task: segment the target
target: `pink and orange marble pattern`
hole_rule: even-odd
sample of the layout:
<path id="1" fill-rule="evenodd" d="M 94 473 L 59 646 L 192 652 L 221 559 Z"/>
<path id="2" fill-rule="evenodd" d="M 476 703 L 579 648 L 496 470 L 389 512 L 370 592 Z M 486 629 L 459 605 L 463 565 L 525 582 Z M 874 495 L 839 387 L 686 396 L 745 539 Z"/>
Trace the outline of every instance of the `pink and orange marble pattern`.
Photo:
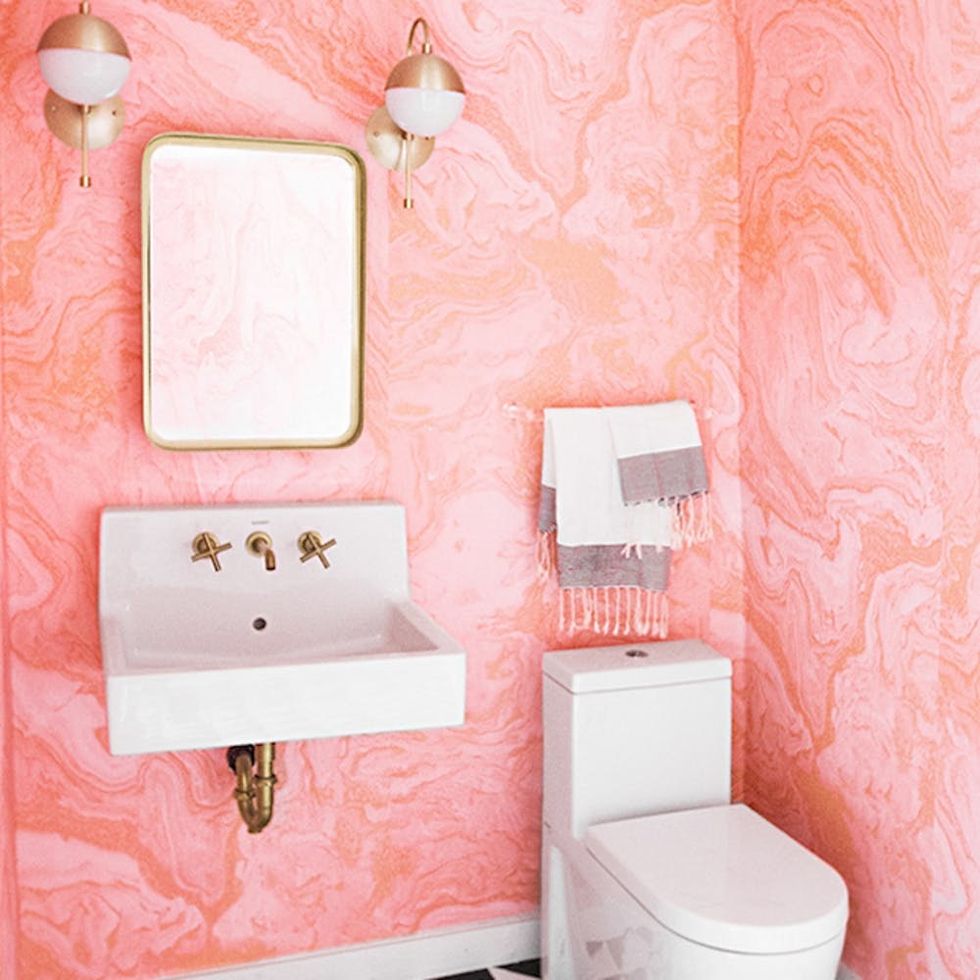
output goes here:
<path id="1" fill-rule="evenodd" d="M 849 884 L 853 912 L 844 959 L 866 980 L 888 977 L 980 977 L 980 524 L 979 390 L 980 189 L 976 166 L 980 146 L 980 9 L 965 0 L 870 0 L 866 3 L 773 4 L 770 0 L 739 0 L 738 19 L 741 145 L 740 382 L 746 411 L 739 429 L 745 512 L 746 674 L 745 799 L 839 867 Z"/>
<path id="2" fill-rule="evenodd" d="M 542 406 L 690 397 L 703 418 L 718 526 L 713 544 L 679 556 L 672 589 L 673 635 L 699 634 L 736 660 L 735 791 L 836 865 L 847 878 L 853 905 L 846 961 L 865 978 L 980 976 L 980 539 L 980 272 L 980 126 L 980 10 L 966 0 L 833 0 L 706 2 L 434 2 L 426 8 L 438 46 L 461 70 L 469 92 L 466 112 L 419 175 L 416 212 L 401 212 L 397 185 L 369 159 L 367 414 L 364 436 L 349 450 L 317 453 L 169 454 L 148 445 L 140 426 L 139 155 L 150 136 L 172 129 L 362 142 L 362 127 L 401 48 L 416 5 L 303 0 L 99 2 L 96 10 L 120 26 L 134 53 L 126 129 L 117 145 L 94 155 L 94 188 L 79 192 L 76 157 L 45 130 L 34 47 L 43 28 L 72 4 L 2 0 L 0 162 L 3 586 L 0 657 L 0 976 L 146 976 L 317 949 L 530 910 L 536 901 L 540 763 L 539 659 L 556 637 L 548 594 L 533 578 L 533 529 Z M 469 649 L 468 722 L 462 729 L 283 745 L 277 820 L 262 838 L 249 838 L 233 810 L 227 769 L 217 751 L 118 759 L 108 756 L 96 618 L 96 519 L 102 505 L 381 497 L 407 504 L 414 596 Z"/>
<path id="3" fill-rule="evenodd" d="M 72 3 L 0 0 L 3 99 L 0 135 L 4 491 L 1 739 L 5 740 L 0 778 L 0 974 L 19 977 L 144 977 L 306 951 L 530 911 L 537 901 L 540 758 L 540 654 L 557 643 L 550 596 L 534 577 L 534 520 L 542 406 L 687 397 L 701 413 L 717 503 L 716 539 L 677 561 L 672 591 L 674 635 L 699 634 L 737 660 L 743 647 L 737 303 L 737 135 L 733 18 L 723 0 L 700 2 L 431 2 L 425 8 L 438 47 L 458 66 L 469 91 L 466 112 L 418 176 L 416 211 L 400 211 L 398 185 L 369 158 L 367 425 L 354 447 L 323 453 L 167 453 L 148 444 L 140 420 L 139 156 L 148 138 L 167 129 L 321 139 L 363 147 L 362 131 L 419 8 L 406 0 L 350 4 L 332 0 L 172 0 L 94 3 L 125 35 L 133 54 L 125 130 L 116 145 L 93 155 L 93 188 L 79 191 L 77 155 L 50 136 L 40 111 L 44 91 L 33 52 L 44 27 Z M 260 838 L 247 835 L 232 805 L 230 777 L 220 751 L 113 759 L 107 749 L 96 609 L 98 512 L 103 505 L 390 497 L 407 506 L 414 596 L 468 648 L 468 723 L 459 729 L 283 745 L 275 822 Z"/>

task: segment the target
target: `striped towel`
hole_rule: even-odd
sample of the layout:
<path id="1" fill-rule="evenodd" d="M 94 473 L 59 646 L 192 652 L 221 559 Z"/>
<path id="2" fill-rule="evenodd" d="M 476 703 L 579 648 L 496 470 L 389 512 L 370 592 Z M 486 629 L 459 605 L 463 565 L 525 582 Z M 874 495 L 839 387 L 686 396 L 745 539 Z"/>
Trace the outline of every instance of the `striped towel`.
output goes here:
<path id="1" fill-rule="evenodd" d="M 559 590 L 559 628 L 568 631 L 587 629 L 609 635 L 667 636 L 668 621 L 667 594 L 671 549 L 705 540 L 711 535 L 704 457 L 694 412 L 688 403 L 677 401 L 657 405 L 545 410 L 545 429 L 539 521 L 538 567 L 544 576 L 557 566 Z"/>

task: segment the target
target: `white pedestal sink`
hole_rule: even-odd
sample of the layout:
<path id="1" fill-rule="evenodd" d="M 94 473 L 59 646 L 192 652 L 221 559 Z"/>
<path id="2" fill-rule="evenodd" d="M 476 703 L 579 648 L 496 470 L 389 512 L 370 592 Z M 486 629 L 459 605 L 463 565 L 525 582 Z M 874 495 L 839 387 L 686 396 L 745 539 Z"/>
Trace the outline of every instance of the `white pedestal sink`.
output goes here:
<path id="1" fill-rule="evenodd" d="M 106 508 L 101 521 L 99 612 L 111 753 L 119 755 L 449 726 L 464 722 L 465 652 L 409 598 L 404 509 L 395 503 L 339 504 L 271 504 L 149 509 Z M 219 572 L 208 557 L 192 562 L 194 538 L 206 531 L 233 547 L 218 554 Z M 299 539 L 310 530 L 335 543 L 324 552 L 329 568 L 316 555 L 302 563 Z M 277 567 L 267 571 L 263 558 L 246 550 L 246 538 L 257 530 L 270 537 Z"/>

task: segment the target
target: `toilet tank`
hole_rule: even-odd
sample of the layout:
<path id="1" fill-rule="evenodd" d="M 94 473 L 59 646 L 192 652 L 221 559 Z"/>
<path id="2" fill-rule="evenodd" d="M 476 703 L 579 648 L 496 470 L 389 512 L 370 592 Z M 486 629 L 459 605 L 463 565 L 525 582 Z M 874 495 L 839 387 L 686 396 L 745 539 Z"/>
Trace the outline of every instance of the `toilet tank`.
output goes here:
<path id="1" fill-rule="evenodd" d="M 545 825 L 556 835 L 580 838 L 591 824 L 655 813 L 729 803 L 731 754 L 731 662 L 700 640 L 683 640 L 548 652 L 544 657 L 543 700 L 544 757 L 543 814 Z"/>

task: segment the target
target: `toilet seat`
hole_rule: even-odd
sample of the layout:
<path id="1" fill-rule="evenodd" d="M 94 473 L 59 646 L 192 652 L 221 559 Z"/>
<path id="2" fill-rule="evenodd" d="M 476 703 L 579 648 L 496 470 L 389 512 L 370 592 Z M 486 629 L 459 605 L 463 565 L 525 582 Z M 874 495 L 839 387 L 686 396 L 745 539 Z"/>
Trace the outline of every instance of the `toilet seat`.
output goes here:
<path id="1" fill-rule="evenodd" d="M 735 952 L 770 954 L 804 950 L 828 942 L 844 930 L 848 914 L 847 891 L 843 880 L 834 869 L 746 806 L 739 804 L 647 816 L 590 826 L 585 838 L 586 848 L 664 927 L 699 944 Z"/>

